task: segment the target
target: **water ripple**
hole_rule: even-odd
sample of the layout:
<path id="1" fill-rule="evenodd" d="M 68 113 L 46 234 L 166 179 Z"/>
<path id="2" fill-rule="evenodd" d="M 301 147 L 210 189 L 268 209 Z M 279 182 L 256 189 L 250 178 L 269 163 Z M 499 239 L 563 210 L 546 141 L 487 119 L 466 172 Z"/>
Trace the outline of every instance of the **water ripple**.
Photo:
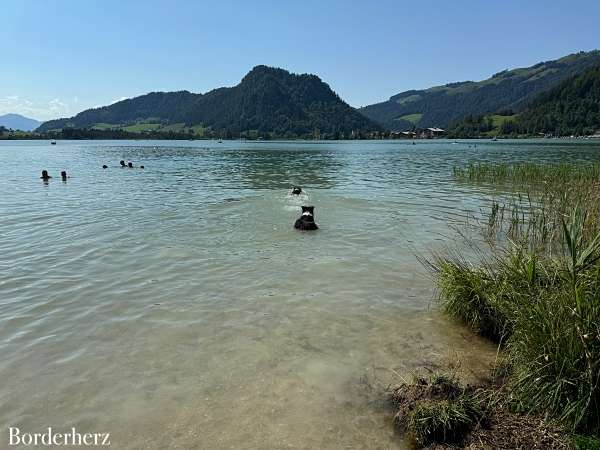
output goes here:
<path id="1" fill-rule="evenodd" d="M 0 142 L 0 291 L 0 424 L 39 432 L 48 426 L 85 426 L 87 431 L 111 431 L 117 448 L 328 447 L 388 448 L 403 445 L 394 436 L 384 411 L 371 408 L 374 393 L 362 392 L 358 380 L 371 377 L 394 383 L 390 373 L 409 374 L 415 367 L 442 365 L 449 354 L 463 355 L 465 367 L 475 371 L 496 355 L 493 349 L 441 318 L 431 306 L 432 284 L 414 256 L 440 250 L 457 236 L 447 225 L 462 223 L 466 216 L 487 206 L 491 190 L 456 184 L 451 177 L 452 166 L 470 161 L 589 160 L 597 158 L 598 144 L 533 141 L 451 145 L 448 141 L 417 142 L 255 142 L 61 142 L 51 147 L 45 142 L 4 142 Z M 303 204 L 315 204 L 318 233 L 297 233 L 292 226 Z M 65 183 L 56 178 L 45 184 L 38 177 L 43 168 L 55 176 L 65 167 L 72 177 Z M 145 165 L 145 170 L 118 168 L 121 158 Z M 293 185 L 303 186 L 302 197 L 289 195 Z M 333 446 L 330 430 L 340 430 Z M 374 367 L 387 368 L 382 376 Z"/>

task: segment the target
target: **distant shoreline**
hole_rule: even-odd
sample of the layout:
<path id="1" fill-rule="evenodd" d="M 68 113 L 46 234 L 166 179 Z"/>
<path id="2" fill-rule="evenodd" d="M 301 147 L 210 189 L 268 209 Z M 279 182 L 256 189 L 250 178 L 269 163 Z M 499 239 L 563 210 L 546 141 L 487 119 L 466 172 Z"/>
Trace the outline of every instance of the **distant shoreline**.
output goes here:
<path id="1" fill-rule="evenodd" d="M 29 141 L 68 141 L 91 140 L 113 140 L 117 141 L 124 140 L 167 140 L 190 141 L 240 141 L 247 142 L 290 141 L 329 141 L 333 142 L 354 141 L 364 141 L 368 140 L 377 141 L 385 140 L 403 142 L 423 142 L 444 140 L 457 141 L 491 141 L 539 139 L 550 140 L 591 140 L 600 139 L 600 135 L 570 136 L 542 136 L 536 135 L 502 136 L 492 137 L 488 136 L 466 137 L 443 136 L 427 138 L 405 138 L 393 137 L 388 134 L 378 135 L 363 135 L 355 137 L 341 138 L 336 139 L 332 138 L 296 137 L 275 136 L 269 137 L 247 137 L 239 138 L 212 136 L 196 136 L 192 137 L 178 133 L 130 133 L 126 132 L 122 134 L 88 133 L 83 132 L 66 137 L 59 133 L 46 133 L 42 134 L 18 131 L 10 131 L 0 135 L 0 141 L 14 141 L 18 140 Z"/>

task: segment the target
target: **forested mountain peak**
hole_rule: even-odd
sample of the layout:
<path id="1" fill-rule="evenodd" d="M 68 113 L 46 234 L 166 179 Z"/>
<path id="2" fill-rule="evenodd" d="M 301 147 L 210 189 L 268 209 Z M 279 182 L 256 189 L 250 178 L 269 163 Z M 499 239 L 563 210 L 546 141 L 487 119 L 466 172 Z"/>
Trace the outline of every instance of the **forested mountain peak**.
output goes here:
<path id="1" fill-rule="evenodd" d="M 153 92 L 99 108 L 84 111 L 73 117 L 46 122 L 38 130 L 45 131 L 68 128 L 80 128 L 109 127 L 125 129 L 151 127 L 169 129 L 188 130 L 194 133 L 207 131 L 229 137 L 250 134 L 271 137 L 343 137 L 355 133 L 362 133 L 381 130 L 380 126 L 362 115 L 346 103 L 325 83 L 317 76 L 309 74 L 294 74 L 280 68 L 258 65 L 245 75 L 239 84 L 233 87 L 219 88 L 203 94 L 195 94 L 187 91 L 169 92 Z"/>

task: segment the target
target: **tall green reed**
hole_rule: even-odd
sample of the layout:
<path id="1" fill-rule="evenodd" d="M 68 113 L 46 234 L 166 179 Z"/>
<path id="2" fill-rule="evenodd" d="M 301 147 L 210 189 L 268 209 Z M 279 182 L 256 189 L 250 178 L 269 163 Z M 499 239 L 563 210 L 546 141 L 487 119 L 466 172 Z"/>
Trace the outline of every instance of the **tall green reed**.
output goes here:
<path id="1" fill-rule="evenodd" d="M 500 200 L 494 200 L 484 225 L 487 242 L 503 241 L 504 245 L 492 245 L 489 252 L 475 264 L 459 254 L 435 257 L 428 265 L 433 269 L 444 309 L 447 313 L 464 321 L 476 331 L 504 344 L 512 370 L 509 382 L 513 403 L 518 410 L 550 414 L 572 429 L 590 433 L 600 432 L 600 201 L 600 164 L 581 166 L 564 164 L 551 167 L 532 164 L 515 165 L 471 165 L 464 169 L 455 168 L 454 175 L 460 181 L 484 181 L 500 184 L 508 182 L 514 190 Z"/>

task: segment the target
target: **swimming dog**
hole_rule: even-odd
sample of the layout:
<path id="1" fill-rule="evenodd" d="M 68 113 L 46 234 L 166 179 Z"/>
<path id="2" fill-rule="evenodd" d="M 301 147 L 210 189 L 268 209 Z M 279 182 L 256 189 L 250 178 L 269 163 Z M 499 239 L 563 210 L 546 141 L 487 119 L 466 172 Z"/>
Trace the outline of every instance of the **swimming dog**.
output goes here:
<path id="1" fill-rule="evenodd" d="M 301 217 L 297 219 L 294 225 L 295 229 L 302 230 L 318 230 L 318 227 L 314 220 L 314 206 L 302 206 L 302 213 Z"/>

